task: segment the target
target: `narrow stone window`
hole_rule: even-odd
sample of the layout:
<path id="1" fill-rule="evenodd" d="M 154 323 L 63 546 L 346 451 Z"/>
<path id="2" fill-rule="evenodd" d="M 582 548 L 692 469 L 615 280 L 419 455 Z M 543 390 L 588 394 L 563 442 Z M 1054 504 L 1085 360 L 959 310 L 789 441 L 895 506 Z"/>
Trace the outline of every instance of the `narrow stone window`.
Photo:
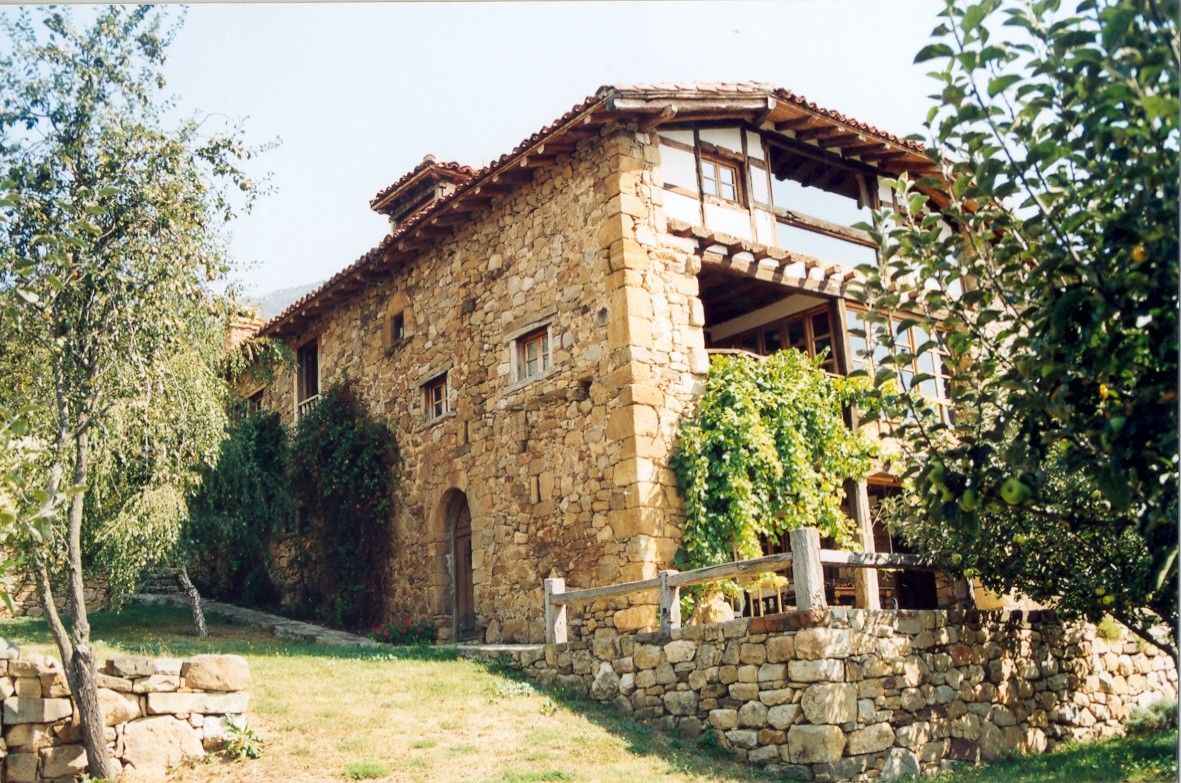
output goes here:
<path id="1" fill-rule="evenodd" d="M 390 324 L 390 340 L 395 343 L 401 340 L 406 336 L 405 321 L 405 316 L 403 312 L 399 312 L 391 317 Z"/>
<path id="2" fill-rule="evenodd" d="M 313 340 L 300 348 L 297 355 L 298 360 L 297 383 L 297 418 L 304 416 L 313 408 L 319 398 L 319 361 L 318 340 Z"/>
<path id="3" fill-rule="evenodd" d="M 424 401 L 425 419 L 432 420 L 440 418 L 449 412 L 448 378 L 447 373 L 443 374 L 429 381 L 423 386 L 424 392 Z"/>
<path id="4" fill-rule="evenodd" d="M 550 370 L 552 361 L 550 329 L 548 324 L 518 337 L 515 341 L 516 367 L 516 378 L 518 382 L 541 376 Z"/>

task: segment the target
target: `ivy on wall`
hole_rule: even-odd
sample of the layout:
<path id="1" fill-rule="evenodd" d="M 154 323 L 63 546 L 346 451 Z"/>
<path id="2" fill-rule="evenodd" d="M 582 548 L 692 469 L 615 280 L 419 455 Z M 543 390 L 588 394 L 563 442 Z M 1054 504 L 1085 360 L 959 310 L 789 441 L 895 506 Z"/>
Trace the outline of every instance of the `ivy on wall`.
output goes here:
<path id="1" fill-rule="evenodd" d="M 290 462 L 291 489 L 299 509 L 300 591 L 301 609 L 321 619 L 346 628 L 370 627 L 380 617 L 386 583 L 386 570 L 392 542 L 391 522 L 399 456 L 395 436 L 386 424 L 371 416 L 350 381 L 345 380 L 332 385 L 310 412 L 301 418 L 293 431 Z"/>
<path id="2" fill-rule="evenodd" d="M 801 352 L 787 349 L 764 359 L 739 355 L 714 356 L 695 415 L 683 421 L 672 463 L 685 507 L 683 567 L 694 568 L 762 555 L 761 539 L 778 540 L 789 530 L 812 525 L 841 545 L 849 541 L 853 525 L 842 509 L 845 480 L 866 477 L 877 449 L 876 441 L 847 427 L 842 413 L 846 406 L 866 403 L 867 379 L 829 376 Z"/>
<path id="3" fill-rule="evenodd" d="M 269 548 L 272 536 L 283 519 L 291 515 L 291 500 L 287 472 L 287 435 L 276 413 L 239 410 L 232 416 L 216 462 L 203 468 L 200 489 L 189 502 L 189 522 L 185 547 L 196 568 L 194 576 L 209 595 L 249 605 L 269 606 L 278 601 L 278 593 L 268 574 Z"/>

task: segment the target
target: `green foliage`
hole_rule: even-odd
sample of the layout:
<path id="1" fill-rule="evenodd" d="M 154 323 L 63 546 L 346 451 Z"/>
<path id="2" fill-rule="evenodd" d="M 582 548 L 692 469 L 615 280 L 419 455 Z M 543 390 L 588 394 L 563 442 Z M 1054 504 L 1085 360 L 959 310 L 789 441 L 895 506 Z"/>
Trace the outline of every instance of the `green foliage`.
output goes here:
<path id="1" fill-rule="evenodd" d="M 380 762 L 366 761 L 348 763 L 345 768 L 345 776 L 352 780 L 358 780 L 379 779 L 388 776 L 390 772 L 389 766 Z"/>
<path id="2" fill-rule="evenodd" d="M 1117 641 L 1123 637 L 1123 628 L 1114 619 L 1109 616 L 1104 616 L 1096 626 L 1097 631 L 1100 637 L 1109 641 Z"/>
<path id="3" fill-rule="evenodd" d="M 404 645 L 429 644 L 435 641 L 438 629 L 432 621 L 428 619 L 406 620 L 388 622 L 377 626 L 369 633 L 369 637 L 377 641 L 393 645 Z"/>
<path id="4" fill-rule="evenodd" d="M 1132 736 L 1140 736 L 1157 733 L 1169 729 L 1176 729 L 1178 722 L 1178 706 L 1177 702 L 1161 698 L 1144 708 L 1134 708 L 1124 722 L 1127 733 Z"/>
<path id="5" fill-rule="evenodd" d="M 228 716 L 225 720 L 225 726 L 229 737 L 225 750 L 230 757 L 237 761 L 260 758 L 263 751 L 263 740 L 255 731 L 247 726 L 245 722 L 233 716 Z"/>
<path id="6" fill-rule="evenodd" d="M 901 469 L 907 489 L 892 523 L 922 551 L 933 553 L 950 570 L 979 575 L 990 588 L 1019 590 L 1068 614 L 1098 620 L 1105 611 L 1145 638 L 1175 651 L 1177 630 L 1178 466 L 1178 65 L 1177 2 L 1082 1 L 1069 11 L 1054 0 L 988 0 L 970 5 L 948 2 L 931 44 L 916 59 L 939 62 L 937 103 L 928 114 L 931 159 L 940 161 L 942 180 L 893 180 L 896 207 L 875 214 L 874 232 L 881 243 L 882 267 L 867 267 L 863 298 L 881 335 L 880 382 L 913 357 L 882 329 L 887 316 L 920 324 L 945 353 L 954 377 L 949 394 L 956 416 L 952 423 L 937 421 L 909 389 L 880 389 L 884 410 L 900 424 Z M 1172 626 L 1172 642 L 1154 638 L 1148 629 L 1161 617 Z M 927 193 L 944 190 L 936 215 Z M 1004 41 L 991 37 L 1004 25 Z"/>
<path id="7" fill-rule="evenodd" d="M 872 440 L 849 430 L 842 415 L 844 407 L 863 401 L 864 380 L 827 376 L 814 362 L 798 351 L 783 351 L 763 360 L 742 356 L 714 356 L 696 413 L 682 423 L 672 464 L 685 505 L 686 519 L 684 528 L 685 566 L 693 568 L 762 555 L 760 538 L 779 539 L 789 530 L 811 524 L 842 545 L 849 541 L 851 524 L 841 508 L 845 480 L 866 476 L 876 449 Z"/>
<path id="8" fill-rule="evenodd" d="M 381 607 L 392 534 L 390 521 L 395 491 L 395 471 L 399 458 L 395 437 L 386 424 L 372 417 L 348 380 L 330 386 L 313 410 L 298 421 L 291 443 L 291 487 L 302 517 L 302 552 L 304 556 L 302 604 L 320 618 L 348 628 L 370 627 Z"/>
<path id="9" fill-rule="evenodd" d="M 185 545 L 190 558 L 198 564 L 204 588 L 213 596 L 251 605 L 267 606 L 275 603 L 276 591 L 267 571 L 272 537 L 283 520 L 289 518 L 292 507 L 287 474 L 287 435 L 276 413 L 240 410 L 230 423 L 217 460 L 204 466 L 200 488 L 188 505 L 190 518 Z"/>

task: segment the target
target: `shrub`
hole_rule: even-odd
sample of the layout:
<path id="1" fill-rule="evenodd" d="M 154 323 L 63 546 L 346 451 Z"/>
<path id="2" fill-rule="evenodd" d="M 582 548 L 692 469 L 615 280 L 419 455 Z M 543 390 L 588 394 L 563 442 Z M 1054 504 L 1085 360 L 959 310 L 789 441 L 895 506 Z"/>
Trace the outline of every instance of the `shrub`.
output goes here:
<path id="1" fill-rule="evenodd" d="M 300 608 L 319 619 L 345 628 L 364 628 L 373 623 L 381 608 L 392 533 L 391 522 L 399 454 L 392 430 L 370 414 L 351 382 L 344 380 L 330 386 L 317 405 L 297 423 L 291 443 L 291 486 L 301 512 L 300 547 Z"/>
<path id="2" fill-rule="evenodd" d="M 1123 628 L 1109 615 L 1105 615 L 1097 625 L 1096 628 L 1100 637 L 1108 641 L 1116 641 L 1122 638 L 1123 634 Z"/>
<path id="3" fill-rule="evenodd" d="M 1176 728 L 1178 724 L 1178 704 L 1165 699 L 1161 699 L 1154 702 L 1145 708 L 1134 708 L 1125 721 L 1125 729 L 1129 735 L 1139 735 L 1152 734 L 1171 728 Z"/>
<path id="4" fill-rule="evenodd" d="M 230 738 L 226 745 L 226 753 L 237 761 L 261 758 L 263 741 L 259 735 L 244 723 L 231 716 L 226 718 L 226 728 Z"/>
<path id="5" fill-rule="evenodd" d="M 402 645 L 429 644 L 435 641 L 437 634 L 437 629 L 433 622 L 427 619 L 421 619 L 415 620 L 406 619 L 399 621 L 395 621 L 376 626 L 370 632 L 369 637 L 383 643 L 394 645 Z"/>

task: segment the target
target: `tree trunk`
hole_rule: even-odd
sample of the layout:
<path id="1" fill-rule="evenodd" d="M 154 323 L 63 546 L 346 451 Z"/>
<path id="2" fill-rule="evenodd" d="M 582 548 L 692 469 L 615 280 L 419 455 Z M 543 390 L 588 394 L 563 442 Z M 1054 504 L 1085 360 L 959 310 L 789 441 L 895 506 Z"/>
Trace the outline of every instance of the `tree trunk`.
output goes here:
<path id="1" fill-rule="evenodd" d="M 104 735 L 105 722 L 98 701 L 96 668 L 90 644 L 90 629 L 85 601 L 81 537 L 85 497 L 84 487 L 88 478 L 89 443 L 87 430 L 84 423 L 74 436 L 75 456 L 73 479 L 74 493 L 70 500 L 67 534 L 67 589 L 70 612 L 72 617 L 71 638 L 73 649 L 71 655 L 58 642 L 67 677 L 80 720 L 81 739 L 88 758 L 88 772 L 95 777 L 114 780 L 118 773 L 108 752 Z M 51 593 L 47 600 L 53 601 Z"/>
<path id="2" fill-rule="evenodd" d="M 178 581 L 188 597 L 196 630 L 199 637 L 206 638 L 208 634 L 200 593 L 189 577 L 186 565 L 182 564 L 179 568 L 177 574 Z"/>

